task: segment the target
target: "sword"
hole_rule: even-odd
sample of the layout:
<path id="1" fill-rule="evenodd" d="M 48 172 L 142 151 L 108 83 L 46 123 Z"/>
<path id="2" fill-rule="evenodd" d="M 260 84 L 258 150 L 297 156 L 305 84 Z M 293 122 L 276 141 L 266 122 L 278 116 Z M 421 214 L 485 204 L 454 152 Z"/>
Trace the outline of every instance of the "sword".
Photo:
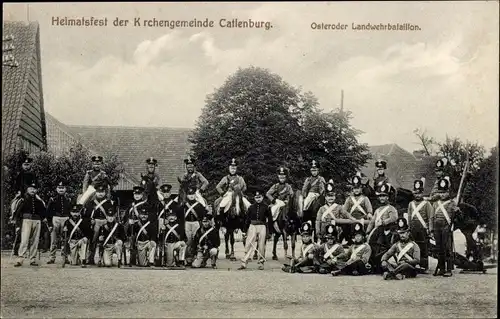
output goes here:
<path id="1" fill-rule="evenodd" d="M 18 231 L 16 227 L 15 234 L 12 250 L 10 256 L 9 263 L 12 259 L 15 251 L 16 242 L 18 237 L 19 231 L 19 229 Z"/>
<path id="2" fill-rule="evenodd" d="M 267 261 L 265 257 L 259 252 L 257 248 L 252 241 L 251 243 L 250 241 L 250 244 L 253 248 L 264 261 L 265 262 Z"/>

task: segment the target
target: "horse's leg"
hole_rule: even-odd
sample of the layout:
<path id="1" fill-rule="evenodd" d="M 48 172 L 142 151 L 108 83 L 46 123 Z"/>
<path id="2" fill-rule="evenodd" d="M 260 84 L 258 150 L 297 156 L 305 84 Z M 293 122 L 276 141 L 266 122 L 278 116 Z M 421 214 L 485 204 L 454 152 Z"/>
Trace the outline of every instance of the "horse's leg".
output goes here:
<path id="1" fill-rule="evenodd" d="M 234 245 L 235 241 L 234 236 L 234 230 L 233 228 L 230 235 L 231 251 L 230 260 L 232 261 L 236 261 L 236 259 L 234 255 Z"/>
<path id="2" fill-rule="evenodd" d="M 226 233 L 224 234 L 225 246 L 225 251 L 226 259 L 228 259 L 230 258 L 229 249 L 229 244 L 228 246 L 229 239 L 229 235 L 230 237 L 229 231 L 226 226 Z"/>
<path id="3" fill-rule="evenodd" d="M 290 236 L 291 242 L 292 258 L 293 259 L 295 259 L 295 247 L 296 237 L 296 233 L 297 232 L 293 231 Z"/>
<path id="4" fill-rule="evenodd" d="M 285 259 L 287 255 L 288 257 L 288 244 L 287 239 L 288 235 L 285 227 L 283 227 L 282 235 L 283 237 L 283 241 L 284 253 Z"/>
<path id="5" fill-rule="evenodd" d="M 278 260 L 277 255 L 277 251 L 276 253 L 277 247 L 277 243 L 279 239 L 280 235 L 279 233 L 273 233 L 273 244 L 272 259 L 274 260 Z"/>

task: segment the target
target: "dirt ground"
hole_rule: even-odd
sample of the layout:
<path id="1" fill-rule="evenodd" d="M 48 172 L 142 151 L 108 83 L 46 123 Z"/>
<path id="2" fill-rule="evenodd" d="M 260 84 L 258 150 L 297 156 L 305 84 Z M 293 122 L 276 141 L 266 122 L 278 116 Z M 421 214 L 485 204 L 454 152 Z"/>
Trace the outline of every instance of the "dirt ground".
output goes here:
<path id="1" fill-rule="evenodd" d="M 20 268 L 14 268 L 7 252 L 2 253 L 1 266 L 1 318 L 80 317 L 112 317 L 116 318 L 135 317 L 147 318 L 170 317 L 187 317 L 191 318 L 226 317 L 250 318 L 267 317 L 292 318 L 376 318 L 419 318 L 496 317 L 497 307 L 497 268 L 490 269 L 487 274 L 459 274 L 457 270 L 451 278 L 436 277 L 425 275 L 401 281 L 384 281 L 380 276 L 372 275 L 360 277 L 332 277 L 328 275 L 283 273 L 280 268 L 284 260 L 282 248 L 278 254 L 280 261 L 268 261 L 263 271 L 257 270 L 257 262 L 250 262 L 248 270 L 238 271 L 239 262 L 229 262 L 221 252 L 217 270 L 207 269 L 172 270 L 127 268 L 117 269 L 67 267 L 63 269 L 60 265 L 46 265 L 47 255 L 42 255 L 41 266 L 34 268 L 26 264 Z M 243 254 L 242 243 L 236 243 L 236 256 L 240 258 Z M 266 256 L 271 256 L 271 244 L 268 242 Z"/>

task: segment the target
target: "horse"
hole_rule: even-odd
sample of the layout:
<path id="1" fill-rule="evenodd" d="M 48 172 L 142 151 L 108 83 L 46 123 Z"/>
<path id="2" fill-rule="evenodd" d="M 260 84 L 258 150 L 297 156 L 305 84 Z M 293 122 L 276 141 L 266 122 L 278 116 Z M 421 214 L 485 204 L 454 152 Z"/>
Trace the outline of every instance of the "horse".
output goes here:
<path id="1" fill-rule="evenodd" d="M 236 261 L 234 254 L 234 246 L 235 240 L 234 235 L 235 231 L 242 231 L 244 227 L 245 222 L 246 208 L 243 202 L 243 195 L 240 195 L 239 202 L 238 204 L 237 201 L 234 197 L 232 201 L 231 206 L 227 212 L 224 211 L 224 208 L 220 208 L 219 206 L 222 200 L 222 197 L 217 199 L 214 203 L 213 207 L 219 224 L 227 230 L 224 235 L 225 245 L 225 253 L 226 259 L 230 259 L 232 261 Z M 239 205 L 240 209 L 238 213 L 235 205 Z M 231 249 L 229 250 L 228 242 L 230 243 Z M 243 246 L 245 243 L 243 241 Z"/>
<path id="2" fill-rule="evenodd" d="M 141 186 L 145 189 L 146 201 L 152 206 L 157 206 L 161 201 L 158 195 L 158 192 L 155 183 L 146 175 L 141 174 L 141 183 L 140 181 Z"/>
<path id="3" fill-rule="evenodd" d="M 323 194 L 313 200 L 311 204 L 309 206 L 307 210 L 303 210 L 300 214 L 301 219 L 301 223 L 309 221 L 311 221 L 313 230 L 314 232 L 314 241 L 317 242 L 317 230 L 315 229 L 316 219 L 317 213 L 321 206 L 325 205 L 325 198 L 324 194 Z M 301 194 L 297 193 L 295 194 L 301 197 L 302 197 Z M 303 205 L 303 201 L 301 200 L 302 201 L 301 206 Z"/>
<path id="4" fill-rule="evenodd" d="M 280 237 L 282 237 L 285 257 L 288 257 L 287 253 L 288 249 L 288 244 L 287 240 L 289 235 L 290 237 L 292 254 L 291 257 L 295 260 L 295 245 L 301 224 L 300 218 L 302 213 L 301 198 L 301 191 L 297 190 L 283 208 L 281 208 L 275 221 L 274 221 L 270 230 L 273 234 L 273 253 L 272 260 L 278 260 L 276 252 L 277 244 Z"/>

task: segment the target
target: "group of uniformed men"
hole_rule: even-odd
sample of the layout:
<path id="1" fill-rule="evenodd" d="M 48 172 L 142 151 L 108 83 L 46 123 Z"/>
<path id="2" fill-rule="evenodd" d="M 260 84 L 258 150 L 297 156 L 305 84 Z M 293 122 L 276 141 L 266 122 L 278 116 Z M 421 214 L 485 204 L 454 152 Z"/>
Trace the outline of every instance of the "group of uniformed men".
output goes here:
<path id="1" fill-rule="evenodd" d="M 72 201 L 66 194 L 66 183 L 62 178 L 57 184 L 55 197 L 50 198 L 47 204 L 37 195 L 38 180 L 31 170 L 31 158 L 26 158 L 17 179 L 17 206 L 14 210 L 12 220 L 21 230 L 21 240 L 16 267 L 21 266 L 25 257 L 29 256 L 31 266 L 37 266 L 36 258 L 41 222 L 46 223 L 51 232 L 51 246 L 48 263 L 54 263 L 59 240 L 64 239 L 64 245 L 69 245 L 68 263 L 84 266 L 88 264 L 112 266 L 116 257 L 118 268 L 124 263 L 147 267 L 154 266 L 160 260 L 160 266 L 183 268 L 188 265 L 194 268 L 205 267 L 210 259 L 211 266 L 215 269 L 220 245 L 219 231 L 221 218 L 230 206 L 245 213 L 243 231 L 246 235 L 245 252 L 239 269 L 245 269 L 253 251 L 258 254 L 259 269 L 264 269 L 266 237 L 268 231 L 275 229 L 278 212 L 285 210 L 294 195 L 292 187 L 287 181 L 288 171 L 283 166 L 277 169 L 278 181 L 265 193 L 258 189 L 254 194 L 254 203 L 250 204 L 244 196 L 246 184 L 242 176 L 236 174 L 237 164 L 234 158 L 229 164 L 229 172 L 216 187 L 221 196 L 214 204 L 215 219 L 209 212 L 202 194 L 208 188 L 208 180 L 194 168 L 194 161 L 190 158 L 185 160 L 187 173 L 177 179 L 180 184 L 179 197 L 171 196 L 171 184 L 162 184 L 156 171 L 157 159 L 147 159 L 148 173 L 141 176 L 143 183 L 133 188 L 134 200 L 125 213 L 121 214 L 110 197 L 110 185 L 106 174 L 101 168 L 103 157 L 93 156 L 93 169 L 87 172 L 84 178 L 82 194 L 86 194 L 90 186 L 96 191 L 84 203 Z M 414 200 L 409 204 L 407 216 L 401 217 L 389 201 L 389 195 L 394 189 L 385 175 L 387 163 L 381 159 L 376 162 L 377 174 L 374 184 L 379 206 L 374 212 L 369 198 L 363 195 L 362 189 L 365 185 L 360 174 L 351 178 L 352 192 L 343 205 L 336 204 L 336 188 L 331 180 L 327 183 L 319 173 L 318 162 L 312 161 L 311 176 L 307 178 L 302 189 L 304 218 L 287 220 L 301 235 L 302 244 L 300 255 L 282 268 L 288 272 L 310 272 L 359 275 L 376 272 L 383 273 L 383 279 L 413 277 L 419 272 L 426 272 L 428 268 L 428 238 L 434 239 L 438 250 L 438 275 L 451 276 L 452 264 L 451 260 L 452 226 L 458 207 L 449 194 L 450 180 L 442 174 L 448 159 L 442 158 L 436 164 L 437 179 L 429 199 L 423 197 L 424 180 L 414 181 Z M 312 209 L 322 195 L 326 203 L 316 211 Z M 271 205 L 263 204 L 264 194 L 271 201 Z M 154 188 L 145 187 L 150 181 L 154 184 Z M 158 202 L 150 200 L 158 196 Z"/>

